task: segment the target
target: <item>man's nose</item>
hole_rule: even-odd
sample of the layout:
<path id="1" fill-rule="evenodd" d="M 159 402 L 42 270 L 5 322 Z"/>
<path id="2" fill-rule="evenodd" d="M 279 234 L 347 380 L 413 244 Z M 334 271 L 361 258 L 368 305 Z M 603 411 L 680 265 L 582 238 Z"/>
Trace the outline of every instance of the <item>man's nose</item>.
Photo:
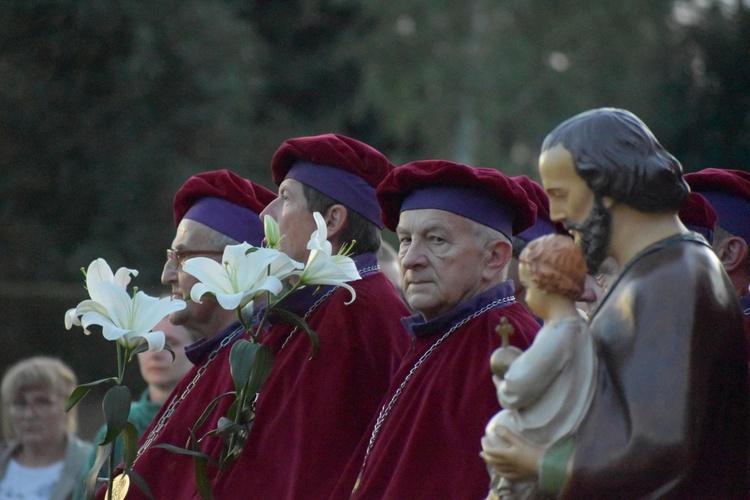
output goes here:
<path id="1" fill-rule="evenodd" d="M 167 285 L 173 282 L 177 282 L 177 264 L 175 260 L 170 260 L 172 259 L 166 261 L 164 265 L 163 270 L 161 277 L 161 284 Z"/>

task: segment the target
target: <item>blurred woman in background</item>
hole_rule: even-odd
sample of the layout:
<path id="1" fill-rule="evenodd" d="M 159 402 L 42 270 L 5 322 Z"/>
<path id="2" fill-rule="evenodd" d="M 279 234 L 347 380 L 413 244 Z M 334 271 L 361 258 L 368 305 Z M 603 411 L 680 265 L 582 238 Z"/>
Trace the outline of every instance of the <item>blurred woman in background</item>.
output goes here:
<path id="1" fill-rule="evenodd" d="M 6 441 L 0 448 L 0 499 L 44 499 L 57 500 L 70 498 L 93 445 L 75 437 L 77 423 L 75 410 L 65 413 L 66 400 L 77 384 L 75 375 L 69 367 L 58 359 L 44 356 L 35 356 L 21 361 L 10 367 L 3 378 L 0 393 L 2 405 L 2 427 Z"/>

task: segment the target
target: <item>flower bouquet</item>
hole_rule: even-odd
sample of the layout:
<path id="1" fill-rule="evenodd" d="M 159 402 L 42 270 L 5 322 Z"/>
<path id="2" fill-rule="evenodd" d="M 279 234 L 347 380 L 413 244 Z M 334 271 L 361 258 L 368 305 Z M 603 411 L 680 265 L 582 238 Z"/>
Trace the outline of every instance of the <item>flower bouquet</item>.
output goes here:
<path id="1" fill-rule="evenodd" d="M 137 450 L 138 437 L 136 428 L 128 420 L 132 400 L 130 390 L 123 384 L 126 365 L 138 353 L 146 350 L 158 351 L 164 348 L 171 350 L 165 343 L 165 334 L 160 331 L 151 331 L 157 323 L 170 313 L 184 309 L 185 301 L 151 297 L 134 287 L 131 295 L 126 291 L 131 278 L 139 273 L 134 269 L 120 268 L 114 274 L 106 261 L 100 258 L 93 261 L 87 270 L 83 270 L 90 299 L 83 301 L 65 313 L 65 329 L 70 329 L 74 326 L 81 326 L 88 336 L 93 325 L 100 329 L 105 339 L 115 341 L 117 362 L 117 375 L 78 386 L 73 392 L 66 403 L 67 412 L 87 395 L 92 388 L 101 385 L 111 385 L 103 399 L 103 410 L 107 430 L 104 439 L 99 443 L 94 466 L 86 477 L 86 496 L 91 499 L 95 491 L 98 472 L 109 461 L 109 479 L 113 477 L 115 466 L 112 450 L 115 439 L 122 434 L 124 459 L 124 478 L 135 483 L 148 495 L 148 487 L 131 469 Z M 108 498 L 113 498 L 113 482 L 108 480 Z"/>
<path id="2" fill-rule="evenodd" d="M 265 244 L 262 248 L 245 243 L 226 247 L 220 263 L 204 257 L 196 257 L 186 261 L 182 269 L 200 281 L 191 290 L 191 299 L 199 302 L 204 295 L 214 296 L 222 308 L 236 311 L 238 318 L 248 335 L 233 344 L 229 358 L 235 391 L 218 397 L 210 403 L 194 427 L 196 429 L 207 419 L 220 399 L 227 396 L 235 398 L 228 414 L 219 418 L 217 428 L 202 437 L 193 433 L 187 450 L 167 444 L 157 445 L 178 453 L 190 453 L 194 458 L 196 481 L 200 495 L 204 498 L 211 498 L 210 485 L 207 477 L 207 464 L 212 463 L 219 469 L 223 468 L 241 453 L 255 416 L 255 400 L 273 365 L 272 350 L 259 342 L 259 338 L 272 312 L 307 333 L 312 343 L 311 358 L 319 347 L 317 334 L 308 327 L 304 319 L 282 308 L 284 299 L 302 287 L 331 285 L 345 287 L 351 294 L 350 304 L 356 297 L 355 291 L 347 282 L 361 279 L 354 263 L 349 256 L 355 242 L 343 246 L 337 254 L 333 254 L 323 217 L 317 212 L 313 214 L 317 227 L 307 244 L 310 254 L 305 264 L 295 261 L 277 248 L 283 238 L 275 220 L 267 214 L 264 218 Z M 224 449 L 218 462 L 200 452 L 199 442 L 211 435 L 222 437 Z M 258 301 L 263 307 L 255 307 Z"/>

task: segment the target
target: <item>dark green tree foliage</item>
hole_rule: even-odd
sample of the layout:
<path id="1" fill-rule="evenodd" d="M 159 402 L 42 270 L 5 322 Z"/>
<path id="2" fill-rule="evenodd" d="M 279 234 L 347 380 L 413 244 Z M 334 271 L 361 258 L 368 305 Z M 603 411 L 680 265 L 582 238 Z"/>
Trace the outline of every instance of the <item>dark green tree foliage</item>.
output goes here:
<path id="1" fill-rule="evenodd" d="M 0 154 L 1 176 L 0 225 L 3 261 L 13 263 L 0 268 L 1 279 L 80 279 L 79 268 L 99 256 L 109 260 L 113 268 L 126 265 L 145 273 L 143 282 L 158 283 L 164 249 L 172 239 L 171 201 L 177 187 L 192 173 L 217 168 L 233 168 L 250 176 L 249 166 L 257 164 L 267 185 L 268 174 L 258 152 L 270 154 L 264 147 L 268 134 L 251 126 L 261 79 L 254 60 L 252 32 L 222 4 L 199 1 L 150 2 L 47 1 L 23 0 L 0 3 L 0 17 L 5 28 L 0 33 L 0 83 L 4 90 L 0 97 Z"/>
<path id="2" fill-rule="evenodd" d="M 608 105 L 630 108 L 648 120 L 657 110 L 652 93 L 662 85 L 664 59 L 669 56 L 667 20 L 672 5 L 668 2 L 606 0 L 599 2 L 576 0 L 568 2 L 472 0 L 468 2 L 406 0 L 386 6 L 381 2 L 366 2 L 367 7 L 378 13 L 378 23 L 363 44 L 363 92 L 358 95 L 357 109 L 363 113 L 374 111 L 395 145 L 394 156 L 399 162 L 435 156 L 499 168 L 506 172 L 533 174 L 539 146 L 545 134 L 561 120 L 589 108 Z"/>
<path id="3" fill-rule="evenodd" d="M 363 19 L 357 2 L 329 0 L 293 0 L 249 1 L 235 0 L 232 4 L 242 18 L 253 28 L 262 46 L 258 64 L 264 76 L 257 119 L 261 123 L 275 123 L 285 128 L 287 133 L 279 142 L 298 135 L 311 135 L 329 132 L 349 133 L 350 105 L 359 90 L 361 61 L 357 58 L 355 49 L 367 28 L 367 21 Z"/>
<path id="4" fill-rule="evenodd" d="M 750 171 L 750 8 L 741 1 L 731 6 L 717 2 L 704 10 L 697 10 L 695 19 L 683 25 L 676 25 L 674 30 L 677 40 L 671 80 L 672 84 L 665 99 L 670 108 L 666 113 L 671 117 L 670 140 L 675 146 L 675 152 L 687 171 L 695 171 L 710 167 Z"/>

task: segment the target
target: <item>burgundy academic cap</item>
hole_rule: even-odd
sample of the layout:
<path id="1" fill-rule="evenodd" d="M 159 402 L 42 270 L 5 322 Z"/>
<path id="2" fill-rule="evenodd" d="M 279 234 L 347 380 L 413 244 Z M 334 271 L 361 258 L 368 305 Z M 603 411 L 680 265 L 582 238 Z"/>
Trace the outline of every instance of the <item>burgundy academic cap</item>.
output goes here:
<path id="1" fill-rule="evenodd" d="M 750 242 L 750 182 L 750 172 L 726 169 L 707 168 L 698 172 L 688 173 L 683 176 L 693 191 L 697 192 L 707 199 L 715 211 L 718 217 L 716 224 L 730 233 L 740 237 Z"/>
<path id="2" fill-rule="evenodd" d="M 509 237 L 530 228 L 536 218 L 536 206 L 529 198 L 525 190 L 517 183 L 497 170 L 485 168 L 478 168 L 443 160 L 425 160 L 412 162 L 397 168 L 387 176 L 378 188 L 377 193 L 386 227 L 395 231 L 401 211 L 420 209 L 438 209 L 448 211 L 467 218 L 497 230 Z"/>
<path id="3" fill-rule="evenodd" d="M 268 204 L 277 197 L 273 192 L 228 170 L 218 170 L 206 172 L 190 177 L 176 193 L 173 205 L 175 226 L 184 218 L 198 221 L 240 242 L 246 241 L 258 247 L 263 238 L 263 223 L 258 216 Z"/>

